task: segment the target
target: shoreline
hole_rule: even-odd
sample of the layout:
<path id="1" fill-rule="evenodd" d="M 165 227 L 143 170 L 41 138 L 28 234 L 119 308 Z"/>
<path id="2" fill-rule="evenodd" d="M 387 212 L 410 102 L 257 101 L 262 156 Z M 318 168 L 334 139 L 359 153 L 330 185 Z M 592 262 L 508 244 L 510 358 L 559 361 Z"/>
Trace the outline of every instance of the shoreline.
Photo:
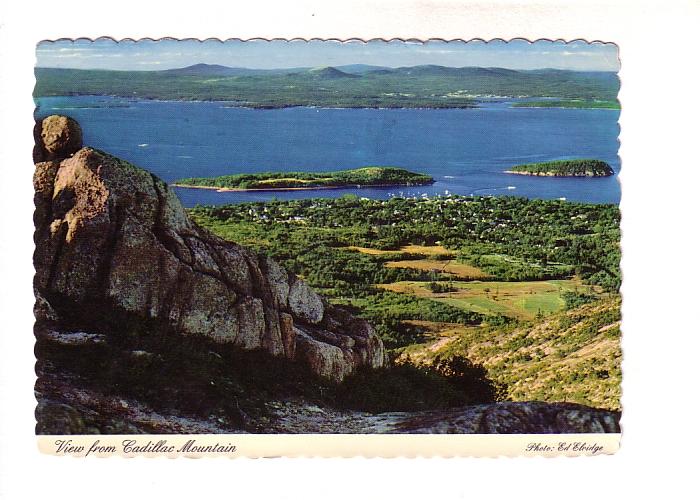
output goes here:
<path id="1" fill-rule="evenodd" d="M 140 101 L 175 103 L 221 103 L 223 108 L 235 109 L 268 110 L 278 110 L 298 108 L 323 109 L 362 109 L 395 110 L 409 109 L 426 110 L 483 109 L 482 102 L 505 101 L 513 99 L 557 99 L 552 97 L 524 96 L 478 96 L 469 98 L 476 101 L 462 105 L 440 106 L 429 106 L 424 104 L 388 106 L 384 105 L 368 106 L 340 106 L 312 104 L 281 104 L 277 105 L 267 104 L 238 104 L 234 101 L 227 99 L 170 99 L 128 96 L 113 94 L 70 94 L 66 95 L 53 95 L 33 96 L 34 100 L 45 98 L 64 97 L 100 97 L 119 98 Z M 520 105 L 516 103 L 508 107 L 512 109 L 558 109 L 605 110 L 620 111 L 622 107 L 583 107 L 547 105 L 537 106 Z M 478 101 L 481 99 L 486 101 Z"/>
<path id="2" fill-rule="evenodd" d="M 562 106 L 523 106 L 513 105 L 509 107 L 512 109 L 560 109 L 583 110 L 600 110 L 621 111 L 621 107 L 584 107 Z"/>
<path id="3" fill-rule="evenodd" d="M 463 194 L 452 193 L 446 198 L 493 198 L 502 198 L 523 197 L 529 200 L 558 201 L 565 201 L 568 203 L 572 203 L 596 205 L 612 205 L 619 206 L 620 201 L 595 201 L 557 197 L 520 196 L 513 194 Z M 168 184 L 168 186 L 184 189 L 201 189 L 225 193 L 226 192 L 237 192 L 241 193 L 246 192 L 274 192 L 323 189 L 342 189 L 348 187 L 330 187 L 308 188 L 291 188 L 269 189 L 251 189 L 221 188 L 210 186 L 206 187 L 202 186 L 188 186 L 176 184 Z M 432 194 L 428 198 L 442 198 L 442 194 Z M 396 187 L 396 185 L 388 186 L 362 186 L 365 187 Z M 194 205 L 184 205 L 188 210 L 194 207 Z M 243 203 L 247 203 L 244 201 L 238 201 L 233 204 Z M 379 198 L 383 201 L 391 198 Z M 410 199 L 412 196 L 404 197 Z M 309 200 L 314 198 L 305 198 Z"/>
<path id="4" fill-rule="evenodd" d="M 428 186 L 434 184 L 434 180 L 433 182 L 421 184 L 383 184 L 361 185 L 354 184 L 339 186 L 324 186 L 302 187 L 266 188 L 231 188 L 212 186 L 190 185 L 175 183 L 169 185 L 173 187 L 191 189 L 198 189 L 213 190 L 219 192 L 267 192 L 290 191 L 324 190 L 335 189 L 354 189 L 371 188 L 394 187 L 413 187 Z"/>
<path id="5" fill-rule="evenodd" d="M 480 105 L 473 103 L 467 103 L 457 106 L 427 106 L 423 104 L 412 106 L 388 106 L 384 105 L 368 106 L 339 106 L 312 104 L 281 104 L 277 105 L 259 104 L 236 104 L 236 102 L 228 99 L 169 99 L 129 96 L 114 94 L 89 94 L 46 95 L 32 96 L 35 103 L 38 99 L 64 97 L 104 97 L 125 99 L 135 101 L 175 103 L 219 103 L 224 108 L 236 109 L 234 108 L 257 110 L 278 110 L 298 108 L 323 109 L 385 109 L 389 110 L 396 109 L 430 109 L 434 110 L 465 109 L 480 109 Z"/>

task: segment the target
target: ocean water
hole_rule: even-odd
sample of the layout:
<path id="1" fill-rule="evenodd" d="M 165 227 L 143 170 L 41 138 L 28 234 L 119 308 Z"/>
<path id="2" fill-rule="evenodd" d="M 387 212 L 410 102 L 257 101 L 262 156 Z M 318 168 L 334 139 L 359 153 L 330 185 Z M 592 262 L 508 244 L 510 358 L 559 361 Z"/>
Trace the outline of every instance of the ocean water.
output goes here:
<path id="1" fill-rule="evenodd" d="M 84 143 L 116 155 L 150 171 L 170 183 L 185 177 L 204 177 L 246 172 L 283 171 L 326 171 L 371 165 L 396 166 L 433 176 L 436 181 L 432 186 L 264 192 L 220 192 L 198 189 L 174 188 L 185 206 L 216 205 L 249 201 L 319 197 L 338 197 L 348 193 L 370 198 L 456 194 L 467 195 L 507 195 L 597 203 L 619 203 L 618 110 L 511 108 L 512 100 L 496 100 L 485 103 L 479 109 L 346 109 L 296 108 L 261 110 L 232 107 L 220 102 L 167 102 L 95 96 L 45 97 L 37 100 L 36 118 L 59 113 L 79 120 L 84 132 Z M 504 170 L 517 164 L 568 158 L 595 158 L 608 162 L 616 172 L 615 176 L 604 178 L 543 178 L 505 174 Z"/>

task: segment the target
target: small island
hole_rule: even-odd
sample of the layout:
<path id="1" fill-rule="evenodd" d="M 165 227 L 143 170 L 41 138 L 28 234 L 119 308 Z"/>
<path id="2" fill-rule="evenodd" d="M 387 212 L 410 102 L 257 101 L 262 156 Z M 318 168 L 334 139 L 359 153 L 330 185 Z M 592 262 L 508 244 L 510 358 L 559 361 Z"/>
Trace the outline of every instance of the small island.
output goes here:
<path id="1" fill-rule="evenodd" d="M 350 187 L 368 187 L 411 186 L 428 185 L 434 183 L 434 179 L 428 175 L 411 172 L 407 170 L 395 167 L 368 166 L 360 168 L 326 172 L 280 172 L 246 173 L 213 177 L 187 178 L 176 181 L 173 185 L 177 187 L 212 189 L 224 191 L 278 190 L 327 189 Z"/>
<path id="2" fill-rule="evenodd" d="M 506 173 L 523 175 L 538 176 L 571 177 L 605 177 L 613 175 L 614 172 L 610 165 L 603 161 L 590 159 L 575 159 L 573 160 L 561 160 L 546 162 L 517 165 L 506 171 Z"/>

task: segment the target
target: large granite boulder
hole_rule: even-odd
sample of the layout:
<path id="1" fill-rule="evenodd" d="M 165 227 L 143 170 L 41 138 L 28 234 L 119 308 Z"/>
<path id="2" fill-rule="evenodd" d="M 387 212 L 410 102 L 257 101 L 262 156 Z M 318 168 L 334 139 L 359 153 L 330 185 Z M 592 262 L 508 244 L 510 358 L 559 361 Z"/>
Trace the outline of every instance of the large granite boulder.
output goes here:
<path id="1" fill-rule="evenodd" d="M 303 362 L 320 375 L 339 382 L 361 366 L 380 367 L 386 362 L 383 345 L 370 324 L 326 303 L 316 292 L 272 260 L 216 236 L 193 223 L 168 185 L 153 175 L 122 160 L 89 147 L 79 148 L 82 134 L 75 120 L 51 115 L 37 125 L 35 185 L 35 287 L 41 300 L 38 306 L 75 323 L 113 317 L 136 318 L 160 325 L 175 334 L 197 336 L 246 349 L 264 349 L 273 355 Z"/>
<path id="2" fill-rule="evenodd" d="M 34 131 L 35 144 L 34 153 L 34 162 L 46 161 L 65 158 L 70 156 L 79 150 L 82 146 L 82 131 L 78 123 L 71 118 L 59 115 L 52 115 L 36 123 Z"/>

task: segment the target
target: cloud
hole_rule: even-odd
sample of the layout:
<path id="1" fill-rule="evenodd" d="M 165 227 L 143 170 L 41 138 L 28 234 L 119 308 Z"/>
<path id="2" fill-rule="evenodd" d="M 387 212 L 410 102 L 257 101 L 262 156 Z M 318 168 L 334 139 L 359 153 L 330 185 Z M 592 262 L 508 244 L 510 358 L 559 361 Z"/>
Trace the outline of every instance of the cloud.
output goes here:
<path id="1" fill-rule="evenodd" d="M 46 51 L 46 52 L 37 50 L 37 54 L 41 54 L 42 58 L 53 59 L 65 59 L 69 58 L 78 59 L 91 59 L 114 58 L 120 58 L 124 57 L 124 53 L 108 53 L 89 51 L 87 53 L 78 51 L 62 52 L 53 52 Z"/>
<path id="2" fill-rule="evenodd" d="M 463 50 L 438 49 L 416 49 L 415 53 L 432 55 L 433 54 L 437 55 L 454 54 L 466 54 L 467 52 Z"/>
<path id="3" fill-rule="evenodd" d="M 596 52 L 576 51 L 564 51 L 559 53 L 560 55 L 565 56 L 573 56 L 594 57 L 600 57 L 601 53 Z"/>
<path id="4" fill-rule="evenodd" d="M 81 48 L 67 47 L 63 47 L 58 49 L 58 52 L 87 52 L 97 50 L 94 48 L 86 48 L 88 47 Z"/>
<path id="5" fill-rule="evenodd" d="M 89 52 L 102 51 L 105 49 L 103 47 L 91 46 L 84 46 L 80 47 L 70 46 L 59 46 L 42 43 L 37 49 L 37 53 L 57 53 L 80 52 Z"/>

